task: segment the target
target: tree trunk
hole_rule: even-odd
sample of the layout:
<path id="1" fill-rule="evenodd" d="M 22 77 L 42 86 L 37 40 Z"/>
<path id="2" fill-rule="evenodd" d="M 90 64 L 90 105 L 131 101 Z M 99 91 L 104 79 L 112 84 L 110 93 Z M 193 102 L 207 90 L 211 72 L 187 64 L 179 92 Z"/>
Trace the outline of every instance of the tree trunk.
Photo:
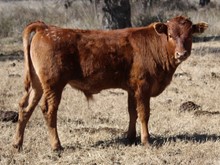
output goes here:
<path id="1" fill-rule="evenodd" d="M 104 12 L 103 19 L 103 27 L 106 29 L 119 29 L 129 27 L 131 27 L 131 12 L 129 0 L 104 0 L 104 4 L 103 11 Z"/>
<path id="2" fill-rule="evenodd" d="M 210 0 L 200 0 L 199 4 L 203 7 L 209 3 L 210 3 Z"/>

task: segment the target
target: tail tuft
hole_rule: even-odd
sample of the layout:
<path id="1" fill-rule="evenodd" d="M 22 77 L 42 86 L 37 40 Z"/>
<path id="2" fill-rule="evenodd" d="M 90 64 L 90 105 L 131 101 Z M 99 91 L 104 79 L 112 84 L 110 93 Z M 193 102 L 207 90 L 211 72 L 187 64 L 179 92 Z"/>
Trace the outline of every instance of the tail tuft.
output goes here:
<path id="1" fill-rule="evenodd" d="M 93 100 L 93 95 L 91 93 L 85 92 L 84 93 L 84 94 L 88 102 L 91 100 Z"/>

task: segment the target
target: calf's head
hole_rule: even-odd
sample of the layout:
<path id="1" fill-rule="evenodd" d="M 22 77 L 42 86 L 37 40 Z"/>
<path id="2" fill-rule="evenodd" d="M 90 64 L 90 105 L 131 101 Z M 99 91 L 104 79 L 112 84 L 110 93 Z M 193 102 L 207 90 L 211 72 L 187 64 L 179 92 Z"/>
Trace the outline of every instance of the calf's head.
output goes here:
<path id="1" fill-rule="evenodd" d="M 153 26 L 158 34 L 166 34 L 167 38 L 167 50 L 169 54 L 171 57 L 170 58 L 174 60 L 175 64 L 179 64 L 183 61 L 189 56 L 191 52 L 192 40 L 192 34 L 197 33 L 202 33 L 208 28 L 208 24 L 204 23 L 200 23 L 194 24 L 187 18 L 182 16 L 178 16 L 170 20 L 165 23 L 157 23 Z"/>

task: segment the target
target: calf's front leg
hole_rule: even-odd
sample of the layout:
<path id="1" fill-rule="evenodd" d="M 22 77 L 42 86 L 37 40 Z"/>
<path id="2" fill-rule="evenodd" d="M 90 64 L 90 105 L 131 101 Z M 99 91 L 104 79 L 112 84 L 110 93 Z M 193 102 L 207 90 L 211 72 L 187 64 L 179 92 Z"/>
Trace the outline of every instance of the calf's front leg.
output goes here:
<path id="1" fill-rule="evenodd" d="M 141 126 L 141 143 L 144 145 L 149 145 L 149 141 L 150 135 L 149 137 L 148 123 L 150 115 L 150 97 L 145 95 L 147 92 L 143 90 L 138 90 L 135 94 L 136 101 L 137 107 L 136 107 L 138 118 L 140 122 Z"/>
<path id="2" fill-rule="evenodd" d="M 129 120 L 130 118 L 129 123 L 129 125 L 128 129 L 127 136 L 128 139 L 131 144 L 135 142 L 136 140 L 136 126 L 137 116 L 136 105 L 136 101 L 134 95 L 135 94 L 129 93 L 128 94 L 128 104 Z"/>
<path id="3" fill-rule="evenodd" d="M 150 113 L 149 103 L 145 103 L 141 101 L 138 104 L 137 102 L 138 106 L 137 107 L 138 117 L 140 121 L 141 125 L 141 143 L 144 145 L 148 145 L 149 143 L 149 139 L 150 137 L 148 128 L 148 124 Z"/>

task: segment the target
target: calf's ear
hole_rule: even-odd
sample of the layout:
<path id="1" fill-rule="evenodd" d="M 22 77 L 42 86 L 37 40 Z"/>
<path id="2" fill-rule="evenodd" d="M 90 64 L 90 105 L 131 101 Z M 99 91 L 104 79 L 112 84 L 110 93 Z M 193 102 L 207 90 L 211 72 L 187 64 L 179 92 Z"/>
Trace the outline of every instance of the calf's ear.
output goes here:
<path id="1" fill-rule="evenodd" d="M 193 33 L 202 33 L 208 28 L 208 24 L 204 22 L 200 22 L 202 23 L 193 24 L 192 30 L 193 28 Z"/>
<path id="2" fill-rule="evenodd" d="M 159 34 L 159 35 L 163 33 L 167 35 L 167 25 L 163 23 L 155 23 L 154 26 L 155 31 Z"/>

